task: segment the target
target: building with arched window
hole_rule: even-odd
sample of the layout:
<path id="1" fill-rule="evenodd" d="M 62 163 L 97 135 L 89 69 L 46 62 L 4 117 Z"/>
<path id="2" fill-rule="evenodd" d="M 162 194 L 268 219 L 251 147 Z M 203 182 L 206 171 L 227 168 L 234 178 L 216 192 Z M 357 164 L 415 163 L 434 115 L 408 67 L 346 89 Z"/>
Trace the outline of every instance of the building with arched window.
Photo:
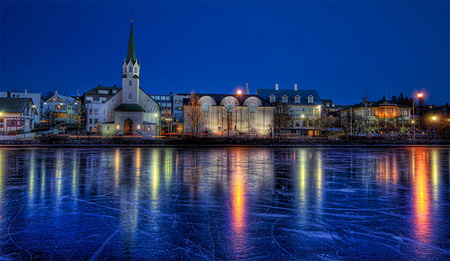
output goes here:
<path id="1" fill-rule="evenodd" d="M 271 136 L 274 116 L 274 106 L 267 101 L 256 95 L 248 95 L 204 94 L 196 94 L 199 98 L 199 105 L 201 109 L 200 115 L 204 118 L 198 132 L 210 135 L 253 135 L 261 137 L 266 136 Z M 192 124 L 189 122 L 196 121 L 189 114 L 190 107 L 189 100 L 186 99 L 184 114 L 184 133 L 187 134 L 193 133 Z"/>
<path id="2" fill-rule="evenodd" d="M 130 33 L 126 60 L 122 63 L 122 89 L 105 102 L 104 111 L 105 109 L 105 120 L 102 124 L 102 135 L 134 135 L 148 137 L 158 137 L 160 130 L 161 108 L 140 86 L 140 63 L 136 58 L 136 54 L 134 40 L 133 23 L 131 23 Z"/>

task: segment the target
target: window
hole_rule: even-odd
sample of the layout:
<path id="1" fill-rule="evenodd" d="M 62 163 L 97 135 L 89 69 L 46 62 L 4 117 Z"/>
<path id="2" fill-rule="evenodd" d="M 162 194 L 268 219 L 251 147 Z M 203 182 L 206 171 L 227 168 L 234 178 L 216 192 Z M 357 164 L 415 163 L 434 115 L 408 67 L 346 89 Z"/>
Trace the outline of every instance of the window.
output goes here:
<path id="1" fill-rule="evenodd" d="M 89 119 L 89 124 L 92 124 L 92 119 Z"/>
<path id="2" fill-rule="evenodd" d="M 311 96 L 308 96 L 308 103 L 313 103 L 313 96 L 309 95 Z"/>
<path id="3" fill-rule="evenodd" d="M 131 100 L 132 98 L 132 94 L 130 93 L 128 93 L 128 99 Z"/>
<path id="4" fill-rule="evenodd" d="M 113 95 L 114 94 L 117 93 L 117 90 L 112 90 Z"/>
<path id="5" fill-rule="evenodd" d="M 94 109 L 94 115 L 98 115 L 98 109 Z"/>
<path id="6" fill-rule="evenodd" d="M 89 113 L 91 116 L 93 112 L 92 113 L 92 109 L 91 110 L 90 108 Z"/>
<path id="7" fill-rule="evenodd" d="M 134 73 L 138 74 L 137 73 L 137 67 L 135 67 Z"/>
<path id="8" fill-rule="evenodd" d="M 300 114 L 300 109 L 299 108 L 295 108 L 295 114 L 298 115 Z"/>
<path id="9" fill-rule="evenodd" d="M 129 80 L 129 86 L 132 86 L 132 82 L 133 81 Z"/>
<path id="10" fill-rule="evenodd" d="M 300 127 L 300 120 L 295 120 L 295 127 Z"/>
<path id="11" fill-rule="evenodd" d="M 313 115 L 313 113 L 312 108 L 309 108 L 308 111 L 308 115 Z"/>
<path id="12" fill-rule="evenodd" d="M 276 97 L 277 96 L 274 95 L 270 96 L 270 101 L 271 103 L 275 103 L 275 99 Z"/>
<path id="13" fill-rule="evenodd" d="M 295 96 L 295 103 L 300 103 L 300 96 L 296 95 L 298 96 Z"/>
<path id="14" fill-rule="evenodd" d="M 392 113 L 392 109 L 387 109 L 387 114 L 391 115 Z"/>
<path id="15" fill-rule="evenodd" d="M 316 108 L 314 112 L 316 116 L 320 116 L 319 113 L 319 109 Z"/>
<path id="16" fill-rule="evenodd" d="M 98 124 L 98 119 L 94 119 L 94 124 Z"/>
<path id="17" fill-rule="evenodd" d="M 250 107 L 250 113 L 255 113 L 255 104 L 251 104 Z"/>
<path id="18" fill-rule="evenodd" d="M 408 110 L 403 110 L 403 115 L 406 116 L 408 115 Z"/>
<path id="19" fill-rule="evenodd" d="M 100 97 L 99 99 L 100 103 L 101 101 L 102 103 L 106 101 L 106 97 Z"/>
<path id="20" fill-rule="evenodd" d="M 107 130 L 109 131 L 109 126 L 107 126 Z"/>
<path id="21" fill-rule="evenodd" d="M 283 96 L 282 99 L 282 103 L 288 103 L 288 96 Z"/>
<path id="22" fill-rule="evenodd" d="M 100 90 L 99 89 L 98 94 L 108 94 L 108 90 Z"/>
<path id="23" fill-rule="evenodd" d="M 132 73 L 132 66 L 130 66 L 129 69 L 129 73 Z"/>
<path id="24" fill-rule="evenodd" d="M 205 113 L 209 112 L 209 105 L 208 104 L 204 104 L 203 107 L 204 112 L 207 112 Z"/>

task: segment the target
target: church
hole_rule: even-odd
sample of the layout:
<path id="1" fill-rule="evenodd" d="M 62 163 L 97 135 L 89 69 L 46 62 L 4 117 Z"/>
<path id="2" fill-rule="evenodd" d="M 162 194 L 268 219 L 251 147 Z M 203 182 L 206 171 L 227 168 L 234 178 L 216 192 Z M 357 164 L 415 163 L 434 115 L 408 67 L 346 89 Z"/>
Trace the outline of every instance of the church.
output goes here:
<path id="1" fill-rule="evenodd" d="M 102 125 L 102 135 L 107 136 L 112 136 L 135 135 L 147 138 L 156 138 L 160 133 L 160 129 L 161 111 L 160 107 L 145 91 L 140 88 L 140 63 L 136 58 L 136 53 L 134 41 L 133 24 L 132 19 L 129 38 L 128 49 L 126 59 L 122 65 L 122 88 L 116 94 L 106 101 L 104 107 L 105 119 Z"/>

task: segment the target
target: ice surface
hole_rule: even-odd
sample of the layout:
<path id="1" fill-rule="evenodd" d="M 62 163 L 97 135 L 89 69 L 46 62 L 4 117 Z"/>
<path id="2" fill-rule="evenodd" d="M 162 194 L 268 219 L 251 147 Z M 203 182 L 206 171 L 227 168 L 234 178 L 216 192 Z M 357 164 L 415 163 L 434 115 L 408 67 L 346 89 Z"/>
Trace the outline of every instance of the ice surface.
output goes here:
<path id="1" fill-rule="evenodd" d="M 281 259 L 450 259 L 450 209 L 449 148 L 283 148 L 235 148 L 32 148 L 26 149 L 0 148 L 0 259 L 195 259 Z"/>

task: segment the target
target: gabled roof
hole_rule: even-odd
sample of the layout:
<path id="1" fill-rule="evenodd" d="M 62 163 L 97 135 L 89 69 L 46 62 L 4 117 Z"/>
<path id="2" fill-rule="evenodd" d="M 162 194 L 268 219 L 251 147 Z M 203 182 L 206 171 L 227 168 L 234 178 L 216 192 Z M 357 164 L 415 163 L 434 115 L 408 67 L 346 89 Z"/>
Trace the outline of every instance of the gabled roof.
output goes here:
<path id="1" fill-rule="evenodd" d="M 275 95 L 277 97 L 277 101 L 281 101 L 281 97 L 285 95 L 289 96 L 288 104 L 293 105 L 322 105 L 321 99 L 316 90 L 299 90 L 281 89 L 277 90 L 273 89 L 257 89 L 257 94 L 263 98 L 268 99 L 271 95 Z M 308 103 L 307 97 L 310 96 L 314 96 L 313 103 Z M 295 101 L 294 97 L 296 96 L 299 95 L 300 97 L 300 101 L 299 103 L 295 103 Z"/>
<path id="2" fill-rule="evenodd" d="M 142 111 L 140 112 L 145 112 L 145 111 L 140 105 L 136 104 L 122 104 L 120 105 L 113 110 L 116 111 L 130 111 L 137 112 Z"/>
<path id="3" fill-rule="evenodd" d="M 100 86 L 100 85 L 84 93 L 84 95 L 89 94 L 97 94 L 97 91 L 100 90 L 117 90 L 117 91 L 121 90 L 121 87 L 112 87 Z"/>
<path id="4" fill-rule="evenodd" d="M 0 98 L 0 112 L 11 113 L 23 113 L 27 105 L 28 106 L 31 101 L 31 105 L 33 105 L 32 99 L 30 98 Z"/>
<path id="5" fill-rule="evenodd" d="M 75 101 L 77 101 L 73 98 L 69 96 L 60 95 L 56 93 L 45 102 L 49 103 L 53 103 L 52 98 L 53 100 L 54 96 L 57 101 L 54 102 L 63 102 L 69 104 L 74 104 Z"/>
<path id="6" fill-rule="evenodd" d="M 342 109 L 344 110 L 362 108 L 373 108 L 385 106 L 396 106 L 400 108 L 412 108 L 411 106 L 399 104 L 394 103 L 384 99 L 379 101 L 373 102 L 367 101 L 369 102 L 362 102 L 354 105 L 346 106 Z"/>

